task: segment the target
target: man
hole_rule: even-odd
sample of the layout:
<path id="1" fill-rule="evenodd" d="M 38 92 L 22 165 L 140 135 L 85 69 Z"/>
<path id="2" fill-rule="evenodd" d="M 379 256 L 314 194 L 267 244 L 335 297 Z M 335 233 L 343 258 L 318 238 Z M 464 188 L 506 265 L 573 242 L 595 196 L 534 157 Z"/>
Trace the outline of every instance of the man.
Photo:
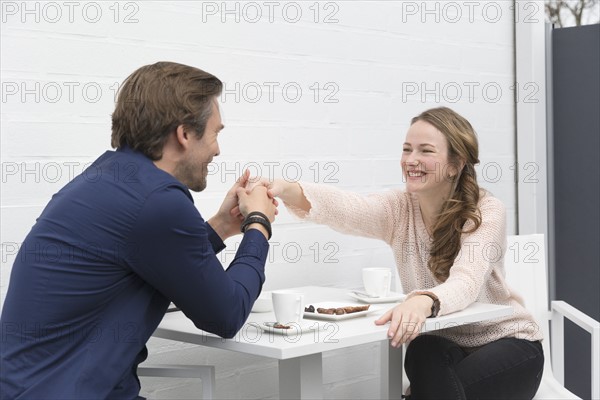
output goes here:
<path id="1" fill-rule="evenodd" d="M 123 83 L 112 119 L 112 144 L 116 151 L 107 151 L 86 170 L 54 195 L 26 238 L 15 261 L 1 318 L 2 332 L 0 398 L 66 399 L 137 398 L 140 388 L 135 369 L 147 356 L 146 343 L 172 301 L 201 329 L 231 338 L 241 328 L 262 288 L 270 231 L 277 205 L 264 186 L 246 192 L 247 172 L 230 190 L 216 215 L 205 222 L 195 207 L 189 190 L 200 191 L 206 187 L 207 165 L 219 154 L 218 135 L 223 127 L 216 98 L 222 90 L 222 81 L 204 71 L 176 63 L 161 62 L 138 69 Z M 226 272 L 215 255 L 224 248 L 223 240 L 240 232 L 241 227 L 245 234 L 235 257 Z"/>

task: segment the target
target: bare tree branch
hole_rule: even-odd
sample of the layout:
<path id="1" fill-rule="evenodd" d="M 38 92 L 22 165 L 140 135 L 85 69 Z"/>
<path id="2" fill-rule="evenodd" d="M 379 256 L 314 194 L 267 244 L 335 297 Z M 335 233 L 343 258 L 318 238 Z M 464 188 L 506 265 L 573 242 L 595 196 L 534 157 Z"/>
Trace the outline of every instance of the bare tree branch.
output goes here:
<path id="1" fill-rule="evenodd" d="M 555 24 L 559 27 L 564 27 L 561 19 L 561 10 L 563 7 L 563 0 L 547 0 L 545 6 L 546 12 L 551 23 Z"/>
<path id="2" fill-rule="evenodd" d="M 576 26 L 581 26 L 582 21 L 585 10 L 591 9 L 598 6 L 598 0 L 547 0 L 545 3 L 545 8 L 549 21 L 559 27 L 564 27 L 564 23 L 561 14 L 563 10 L 568 12 L 573 16 Z"/>

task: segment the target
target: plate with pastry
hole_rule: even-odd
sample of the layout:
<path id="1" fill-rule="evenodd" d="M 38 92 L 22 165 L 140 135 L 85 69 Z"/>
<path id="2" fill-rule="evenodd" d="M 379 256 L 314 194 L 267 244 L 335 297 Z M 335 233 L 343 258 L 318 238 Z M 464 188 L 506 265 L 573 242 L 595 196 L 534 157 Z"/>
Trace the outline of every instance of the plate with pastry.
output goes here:
<path id="1" fill-rule="evenodd" d="M 304 316 L 305 319 L 314 319 L 336 321 L 360 317 L 373 313 L 380 310 L 380 308 L 374 307 L 369 304 L 365 305 L 343 303 L 337 302 L 325 302 L 323 303 L 318 303 L 310 304 L 305 307 Z"/>

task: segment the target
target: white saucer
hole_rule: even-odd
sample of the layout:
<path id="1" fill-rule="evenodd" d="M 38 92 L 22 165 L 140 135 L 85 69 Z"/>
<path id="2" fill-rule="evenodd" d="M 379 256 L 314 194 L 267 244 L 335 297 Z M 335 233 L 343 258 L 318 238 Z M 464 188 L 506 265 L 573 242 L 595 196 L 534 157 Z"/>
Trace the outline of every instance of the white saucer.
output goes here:
<path id="1" fill-rule="evenodd" d="M 394 292 L 390 292 L 388 296 L 382 297 L 368 297 L 359 295 L 349 291 L 348 295 L 355 299 L 356 299 L 364 303 L 372 304 L 387 303 L 394 303 L 402 301 L 406 298 L 405 294 Z"/>
<path id="2" fill-rule="evenodd" d="M 306 322 L 304 321 L 300 323 L 296 323 L 288 324 L 289 328 L 275 328 L 274 322 L 264 322 L 259 324 L 260 329 L 264 331 L 269 333 L 273 333 L 288 336 L 295 336 L 316 330 L 319 328 L 319 324 L 315 322 Z"/>

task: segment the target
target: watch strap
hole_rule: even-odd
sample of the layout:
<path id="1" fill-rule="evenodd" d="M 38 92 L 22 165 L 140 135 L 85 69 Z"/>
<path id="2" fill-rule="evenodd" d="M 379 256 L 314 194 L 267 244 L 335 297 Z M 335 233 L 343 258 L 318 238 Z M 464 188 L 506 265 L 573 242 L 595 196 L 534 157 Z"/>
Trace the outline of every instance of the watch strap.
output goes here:
<path id="1" fill-rule="evenodd" d="M 438 314 L 440 309 L 440 302 L 438 298 L 434 295 L 430 293 L 419 293 L 422 295 L 429 297 L 433 300 L 433 303 L 431 307 L 431 313 L 429 317 L 427 318 L 432 318 L 437 317 Z"/>

